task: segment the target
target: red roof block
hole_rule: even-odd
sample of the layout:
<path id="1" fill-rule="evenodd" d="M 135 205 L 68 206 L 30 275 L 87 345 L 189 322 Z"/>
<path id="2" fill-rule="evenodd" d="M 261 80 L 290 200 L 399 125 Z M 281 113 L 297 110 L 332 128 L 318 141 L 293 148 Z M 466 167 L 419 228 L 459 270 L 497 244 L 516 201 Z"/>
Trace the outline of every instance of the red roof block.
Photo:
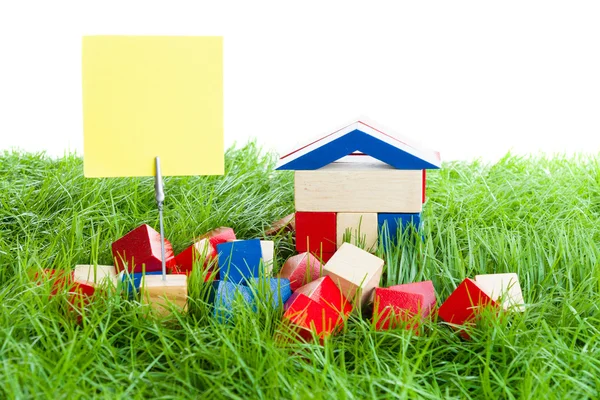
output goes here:
<path id="1" fill-rule="evenodd" d="M 352 305 L 342 293 L 339 288 L 329 276 L 324 276 L 305 285 L 297 289 L 292 296 L 303 294 L 325 307 L 327 307 L 344 317 L 348 316 L 351 312 L 353 308 Z"/>
<path id="2" fill-rule="evenodd" d="M 304 252 L 295 256 L 290 257 L 284 264 L 279 273 L 278 278 L 290 279 L 290 287 L 292 291 L 295 291 L 303 285 L 319 278 L 322 266 L 320 261 L 312 254 Z"/>
<path id="3" fill-rule="evenodd" d="M 420 282 L 393 286 L 388 288 L 375 288 L 375 301 L 373 317 L 377 330 L 384 330 L 414 320 L 418 317 L 422 319 L 428 316 L 435 307 L 436 301 L 435 291 L 431 281 Z M 415 330 L 418 326 L 412 326 Z M 410 329 L 411 325 L 405 326 Z"/>
<path id="4" fill-rule="evenodd" d="M 112 251 L 117 272 L 127 269 L 131 273 L 143 272 L 144 267 L 147 272 L 162 270 L 161 253 L 160 234 L 148 225 L 144 224 L 133 230 L 112 244 Z M 168 269 L 172 269 L 175 264 L 173 250 L 170 242 L 165 238 L 165 247 L 166 265 Z"/>
<path id="5" fill-rule="evenodd" d="M 178 268 L 178 273 L 191 273 L 194 262 L 204 258 L 204 267 L 207 267 L 217 256 L 216 245 L 226 242 L 236 240 L 234 229 L 226 227 L 220 227 L 210 231 L 196 239 L 196 242 L 184 250 L 175 257 L 175 263 Z M 210 271 L 205 277 L 205 281 L 210 280 L 213 271 Z"/>
<path id="6" fill-rule="evenodd" d="M 439 309 L 438 314 L 445 322 L 456 325 L 464 325 L 470 323 L 477 315 L 480 310 L 485 307 L 499 307 L 497 303 L 492 300 L 483 290 L 481 290 L 473 280 L 466 278 L 453 292 L 442 305 Z M 468 338 L 468 334 L 463 332 L 463 337 Z"/>
<path id="7" fill-rule="evenodd" d="M 326 307 L 303 294 L 299 293 L 292 296 L 286 303 L 286 310 L 282 318 L 286 319 L 297 328 L 299 336 L 307 341 L 312 339 L 313 332 L 322 340 L 326 337 L 332 334 L 341 326 L 340 321 L 340 314 L 327 307 Z"/>

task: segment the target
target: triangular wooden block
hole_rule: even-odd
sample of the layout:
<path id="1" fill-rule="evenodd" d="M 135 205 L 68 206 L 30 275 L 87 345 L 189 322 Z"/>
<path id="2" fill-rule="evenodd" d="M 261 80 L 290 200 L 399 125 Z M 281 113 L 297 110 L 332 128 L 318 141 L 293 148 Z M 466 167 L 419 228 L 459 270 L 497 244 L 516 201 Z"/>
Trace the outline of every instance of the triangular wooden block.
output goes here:
<path id="1" fill-rule="evenodd" d="M 524 301 L 517 273 L 505 273 L 503 274 L 496 274 L 476 275 L 475 280 L 477 284 L 491 299 L 500 304 L 505 310 L 524 311 Z"/>

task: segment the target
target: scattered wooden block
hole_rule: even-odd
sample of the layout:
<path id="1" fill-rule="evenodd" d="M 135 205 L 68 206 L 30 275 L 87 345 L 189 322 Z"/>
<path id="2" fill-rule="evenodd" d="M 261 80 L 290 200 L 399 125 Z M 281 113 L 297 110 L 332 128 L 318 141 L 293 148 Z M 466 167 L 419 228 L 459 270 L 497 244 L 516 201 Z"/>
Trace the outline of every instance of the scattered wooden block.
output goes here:
<path id="1" fill-rule="evenodd" d="M 366 212 L 375 213 L 383 211 L 394 213 L 419 213 L 422 209 L 422 170 L 397 170 L 382 162 L 374 161 L 370 163 L 336 162 L 314 171 L 295 171 L 295 205 L 296 211 L 312 212 Z"/>
<path id="2" fill-rule="evenodd" d="M 472 280 L 467 277 L 453 292 L 446 300 L 439 309 L 438 314 L 445 322 L 458 326 L 470 324 L 480 311 L 485 307 L 495 307 L 499 306 Z M 465 330 L 461 333 L 464 338 L 469 338 L 468 334 Z"/>
<path id="3" fill-rule="evenodd" d="M 161 247 L 160 242 L 160 234 L 148 225 L 144 224 L 133 230 L 118 240 L 112 243 L 112 250 L 116 271 L 119 272 L 126 270 L 131 273 L 146 271 L 160 271 L 162 268 Z M 164 240 L 165 246 L 166 265 L 170 270 L 175 265 L 175 261 L 171 244 L 167 239 Z"/>
<path id="4" fill-rule="evenodd" d="M 350 236 L 349 243 L 354 244 L 372 253 L 377 248 L 378 230 L 378 215 L 375 213 L 345 213 L 339 212 L 337 215 L 337 222 L 336 226 L 337 234 L 337 249 L 344 243 L 344 238 L 349 232 Z"/>
<path id="5" fill-rule="evenodd" d="M 336 213 L 332 212 L 312 213 L 314 212 L 296 212 L 296 248 L 298 252 L 310 252 L 319 257 L 321 253 L 332 253 L 336 251 Z"/>
<path id="6" fill-rule="evenodd" d="M 320 276 L 322 265 L 320 261 L 312 254 L 305 252 L 291 257 L 284 263 L 277 277 L 291 280 L 290 281 L 290 286 L 292 291 L 296 291 L 300 287 L 310 282 L 319 278 Z"/>
<path id="7" fill-rule="evenodd" d="M 51 284 L 51 291 L 50 296 L 56 295 L 59 293 L 64 293 L 69 291 L 72 285 L 73 277 L 71 271 L 60 269 L 62 270 L 52 269 L 42 269 L 36 271 L 30 275 L 31 279 L 39 286 L 47 284 Z"/>
<path id="8" fill-rule="evenodd" d="M 184 250 L 175 257 L 175 262 L 180 272 L 191 272 L 194 264 L 202 263 L 206 271 L 205 282 L 213 278 L 212 274 L 219 272 L 209 269 L 211 262 L 217 258 L 217 254 L 216 245 L 237 239 L 236 238 L 233 228 L 221 227 L 212 230 L 196 239 L 196 242 Z"/>
<path id="9" fill-rule="evenodd" d="M 378 223 L 379 238 L 387 249 L 388 243 L 396 243 L 398 239 L 397 237 L 399 228 L 402 233 L 411 226 L 418 229 L 420 225 L 421 217 L 421 213 L 380 213 L 377 215 Z"/>
<path id="10" fill-rule="evenodd" d="M 160 315 L 166 315 L 170 313 L 171 309 L 171 305 L 182 311 L 186 311 L 187 299 L 187 275 L 166 275 L 166 280 L 163 280 L 163 275 L 150 275 L 146 274 L 142 278 L 140 285 L 140 294 L 142 303 L 151 305 L 152 309 Z"/>
<path id="11" fill-rule="evenodd" d="M 492 300 L 500 304 L 505 310 L 524 311 L 524 301 L 517 273 L 505 273 L 503 274 L 496 274 L 476 275 L 475 282 L 479 288 L 485 292 Z"/>
<path id="12" fill-rule="evenodd" d="M 261 251 L 261 257 L 263 261 L 263 264 L 266 274 L 270 274 L 273 270 L 274 254 L 274 241 L 262 240 L 260 241 Z"/>
<path id="13" fill-rule="evenodd" d="M 119 280 L 114 266 L 94 265 L 76 265 L 72 273 L 73 275 L 73 282 L 77 290 L 90 295 L 94 293 L 97 287 L 102 286 L 112 287 L 116 289 Z"/>
<path id="14" fill-rule="evenodd" d="M 251 285 L 256 291 L 257 295 L 266 295 L 267 299 L 271 304 L 274 309 L 284 304 L 292 294 L 289 279 L 271 278 L 252 278 L 250 281 Z"/>
<path id="15" fill-rule="evenodd" d="M 324 338 L 334 333 L 342 327 L 343 323 L 339 313 L 328 307 L 322 305 L 303 294 L 294 294 L 286 303 L 286 309 L 282 318 L 290 323 L 295 330 L 299 337 L 307 341 L 311 341 L 313 333 L 317 335 L 322 343 Z"/>
<path id="16" fill-rule="evenodd" d="M 122 274 L 121 279 L 123 290 L 129 297 L 135 296 L 139 291 L 142 279 L 144 275 L 162 275 L 162 271 L 150 271 L 152 272 L 141 273 L 143 272 L 130 274 L 126 272 Z"/>
<path id="17" fill-rule="evenodd" d="M 331 309 L 333 312 L 337 313 L 341 321 L 349 315 L 353 309 L 352 305 L 329 276 L 324 276 L 305 285 L 297 289 L 292 295 L 288 302 L 293 302 L 293 297 L 301 294 L 306 296 L 324 307 Z M 286 302 L 286 310 L 288 306 Z"/>
<path id="18" fill-rule="evenodd" d="M 253 303 L 253 297 L 251 289 L 248 286 L 240 285 L 225 281 L 214 281 L 210 293 L 209 302 L 212 306 L 212 311 L 213 315 L 219 322 L 224 323 L 229 321 L 233 317 L 234 303 L 238 298 L 239 299 L 250 305 Z"/>
<path id="19" fill-rule="evenodd" d="M 360 307 L 370 301 L 374 288 L 378 286 L 382 273 L 384 262 L 383 260 L 349 243 L 344 243 L 323 268 L 325 275 L 330 276 L 346 298 L 350 299 L 355 306 Z"/>
<path id="20" fill-rule="evenodd" d="M 422 174 L 422 199 L 423 205 L 426 201 L 426 171 L 424 168 L 422 171 L 423 176 Z"/>
<path id="21" fill-rule="evenodd" d="M 282 231 L 295 231 L 295 215 L 296 214 L 292 213 L 279 220 L 275 222 L 265 231 L 265 235 L 271 236 L 276 234 Z"/>
<path id="22" fill-rule="evenodd" d="M 419 282 L 392 286 L 388 288 L 375 288 L 375 294 L 373 318 L 374 323 L 377 330 L 384 330 L 404 325 L 408 329 L 412 329 L 417 330 L 419 321 L 427 317 L 435 307 L 436 301 L 435 291 L 431 281 Z M 413 323 L 413 325 L 407 325 L 408 322 Z"/>
<path id="23" fill-rule="evenodd" d="M 218 261 L 221 279 L 236 284 L 245 284 L 249 278 L 259 277 L 260 269 L 260 262 L 262 255 L 262 251 L 261 244 L 259 239 L 252 239 L 250 240 L 240 240 L 231 242 L 221 243 L 217 245 Z"/>

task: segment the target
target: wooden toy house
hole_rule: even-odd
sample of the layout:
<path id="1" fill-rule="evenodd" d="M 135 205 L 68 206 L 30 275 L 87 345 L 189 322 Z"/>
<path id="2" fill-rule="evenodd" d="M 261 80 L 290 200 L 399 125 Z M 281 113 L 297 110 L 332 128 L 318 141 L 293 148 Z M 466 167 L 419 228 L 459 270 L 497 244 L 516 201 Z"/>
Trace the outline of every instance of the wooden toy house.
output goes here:
<path id="1" fill-rule="evenodd" d="M 374 249 L 382 233 L 389 235 L 390 240 L 396 240 L 396 233 L 399 226 L 405 227 L 410 223 L 419 226 L 425 195 L 426 169 L 438 169 L 441 165 L 440 153 L 410 144 L 408 140 L 391 135 L 370 122 L 357 121 L 326 136 L 316 140 L 281 157 L 276 169 L 295 171 L 295 200 L 296 248 L 298 252 L 310 252 L 327 261 L 351 234 L 350 241 L 366 249 Z"/>

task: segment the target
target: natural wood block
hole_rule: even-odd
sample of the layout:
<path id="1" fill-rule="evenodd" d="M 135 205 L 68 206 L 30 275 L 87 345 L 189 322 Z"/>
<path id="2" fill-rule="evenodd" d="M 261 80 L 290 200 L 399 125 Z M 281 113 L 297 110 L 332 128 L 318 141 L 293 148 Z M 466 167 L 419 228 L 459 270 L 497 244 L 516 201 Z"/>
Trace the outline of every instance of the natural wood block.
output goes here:
<path id="1" fill-rule="evenodd" d="M 291 280 L 290 281 L 290 286 L 292 291 L 296 291 L 301 286 L 319 278 L 320 276 L 322 265 L 320 261 L 312 254 L 305 252 L 291 257 L 284 263 L 277 277 Z"/>
<path id="2" fill-rule="evenodd" d="M 277 221 L 271 224 L 271 226 L 265 231 L 265 235 L 274 235 L 282 231 L 295 231 L 295 215 L 296 214 L 292 213 Z"/>
<path id="3" fill-rule="evenodd" d="M 413 329 L 417 330 L 420 320 L 428 316 L 435 307 L 436 301 L 435 291 L 431 281 L 419 282 L 392 286 L 388 288 L 375 288 L 375 293 L 373 319 L 377 330 L 384 330 L 405 324 L 407 329 Z M 413 325 L 406 325 L 407 321 Z"/>
<path id="4" fill-rule="evenodd" d="M 144 275 L 162 275 L 162 271 L 150 271 L 152 272 L 140 273 L 132 273 L 134 274 L 124 273 L 121 275 L 121 279 L 123 290 L 129 297 L 132 297 L 138 293 Z"/>
<path id="5" fill-rule="evenodd" d="M 269 274 L 273 271 L 274 253 L 274 242 L 267 240 L 261 240 L 260 242 L 261 250 L 261 254 L 265 271 L 265 274 Z"/>
<path id="6" fill-rule="evenodd" d="M 219 271 L 221 280 L 228 281 L 235 284 L 245 284 L 249 278 L 259 277 L 260 271 L 260 261 L 262 257 L 262 251 L 261 244 L 259 239 L 253 239 L 249 240 L 239 240 L 231 242 L 221 243 L 217 245 Z"/>
<path id="7" fill-rule="evenodd" d="M 119 272 L 126 270 L 131 273 L 135 273 L 144 271 L 160 271 L 162 268 L 162 262 L 160 238 L 160 234 L 148 225 L 144 224 L 131 231 L 118 240 L 112 243 L 112 250 L 116 271 Z M 166 267 L 171 270 L 175 265 L 173 250 L 170 242 L 165 237 L 165 255 Z"/>
<path id="8" fill-rule="evenodd" d="M 218 271 L 216 271 L 210 266 L 215 265 L 215 260 L 217 256 L 216 246 L 221 243 L 236 240 L 236 237 L 233 228 L 221 227 L 212 230 L 197 238 L 195 243 L 184 250 L 175 257 L 175 262 L 180 272 L 191 272 L 194 264 L 203 264 L 205 275 L 205 282 L 211 279 L 214 279 L 213 274 L 216 273 L 218 278 Z"/>
<path id="9" fill-rule="evenodd" d="M 93 293 L 97 287 L 105 285 L 109 287 L 116 288 L 119 280 L 114 266 L 94 265 L 76 265 L 73 271 L 73 281 L 79 288 L 79 290 L 83 290 L 87 293 Z"/>
<path id="10" fill-rule="evenodd" d="M 171 305 L 182 311 L 186 311 L 187 299 L 187 275 L 166 275 L 166 280 L 163 280 L 163 275 L 144 275 L 140 285 L 140 294 L 142 303 L 151 305 L 152 309 L 156 311 L 159 315 L 165 315 L 169 313 Z"/>
<path id="11" fill-rule="evenodd" d="M 344 237 L 350 234 L 350 239 L 349 243 L 354 244 L 370 252 L 375 251 L 377 246 L 378 232 L 378 215 L 375 213 L 345 213 L 339 212 L 337 215 L 337 223 L 336 227 L 337 233 L 337 249 L 344 243 Z"/>
<path id="12" fill-rule="evenodd" d="M 505 273 L 503 274 L 496 274 L 476 275 L 475 280 L 476 284 L 494 301 L 500 304 L 505 310 L 524 311 L 524 301 L 517 273 Z"/>
<path id="13" fill-rule="evenodd" d="M 305 285 L 297 289 L 292 295 L 292 297 L 302 294 L 322 305 L 330 309 L 339 315 L 341 319 L 347 317 L 351 312 L 353 308 L 352 305 L 344 295 L 339 288 L 329 276 L 324 276 Z"/>
<path id="14" fill-rule="evenodd" d="M 417 213 L 421 212 L 423 203 L 422 198 L 422 170 L 397 170 L 382 162 L 362 163 L 335 162 L 315 171 L 295 171 L 295 205 L 296 211 L 316 212 L 364 212 Z"/>
<path id="15" fill-rule="evenodd" d="M 313 212 L 296 212 L 296 248 L 298 252 L 310 252 L 319 257 L 323 253 L 332 253 L 336 251 L 336 213 L 332 212 L 317 213 Z"/>
<path id="16" fill-rule="evenodd" d="M 382 259 L 375 256 L 349 243 L 344 243 L 340 248 L 324 266 L 324 274 L 331 277 L 341 290 L 345 297 L 349 299 L 354 305 L 360 307 L 370 301 L 374 288 L 379 286 L 379 282 L 381 277 L 384 263 Z"/>
<path id="17" fill-rule="evenodd" d="M 458 325 L 470 325 L 475 317 L 486 307 L 499 307 L 473 280 L 466 278 L 452 293 L 441 306 L 438 311 L 439 317 L 449 324 Z M 463 330 L 462 337 L 470 338 L 467 332 Z"/>

